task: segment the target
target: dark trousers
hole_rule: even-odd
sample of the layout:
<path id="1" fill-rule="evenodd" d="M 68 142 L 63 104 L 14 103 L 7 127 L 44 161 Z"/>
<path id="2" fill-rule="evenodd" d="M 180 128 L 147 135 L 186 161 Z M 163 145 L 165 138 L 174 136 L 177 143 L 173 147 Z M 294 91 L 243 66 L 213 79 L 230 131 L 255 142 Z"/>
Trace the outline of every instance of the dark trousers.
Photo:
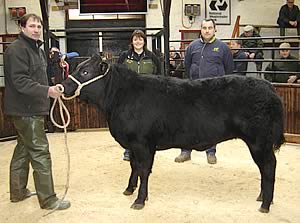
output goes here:
<path id="1" fill-rule="evenodd" d="M 50 205 L 58 200 L 54 191 L 54 186 L 52 174 L 52 167 L 48 141 L 44 129 L 44 117 L 42 116 L 19 117 L 13 116 L 13 122 L 18 134 L 17 142 L 10 165 L 10 198 L 16 200 L 23 197 L 27 187 L 29 171 L 29 164 L 31 164 L 33 171 L 33 176 L 36 190 L 40 206 L 43 207 Z"/>
<path id="2" fill-rule="evenodd" d="M 206 150 L 206 154 L 208 155 L 209 154 L 215 154 L 216 152 L 216 145 L 213 146 Z M 192 150 L 190 149 L 186 149 L 182 148 L 181 151 L 181 153 L 187 153 L 191 154 Z"/>
<path id="3" fill-rule="evenodd" d="M 280 32 L 280 36 L 285 36 L 285 28 L 296 28 L 297 30 L 297 35 L 300 36 L 300 26 L 299 22 L 297 27 L 294 27 L 292 26 L 288 23 L 284 23 L 286 22 L 279 21 L 278 24 L 279 22 Z"/>

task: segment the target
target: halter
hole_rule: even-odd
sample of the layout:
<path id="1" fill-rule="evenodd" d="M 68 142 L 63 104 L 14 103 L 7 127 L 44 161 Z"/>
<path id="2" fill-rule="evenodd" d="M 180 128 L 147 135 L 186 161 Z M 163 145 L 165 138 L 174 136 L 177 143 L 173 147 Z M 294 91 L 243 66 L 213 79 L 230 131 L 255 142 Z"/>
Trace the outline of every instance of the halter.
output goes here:
<path id="1" fill-rule="evenodd" d="M 108 66 L 104 74 L 102 75 L 97 76 L 83 83 L 80 83 L 76 78 L 71 75 L 67 78 L 69 78 L 75 82 L 78 86 L 76 90 L 75 91 L 74 95 L 70 97 L 66 97 L 63 95 L 62 94 L 63 99 L 68 100 L 72 99 L 80 95 L 80 92 L 83 87 L 104 77 L 107 75 L 110 69 L 110 65 L 108 63 Z M 63 85 L 59 84 L 57 85 L 62 93 L 64 92 L 64 88 Z"/>

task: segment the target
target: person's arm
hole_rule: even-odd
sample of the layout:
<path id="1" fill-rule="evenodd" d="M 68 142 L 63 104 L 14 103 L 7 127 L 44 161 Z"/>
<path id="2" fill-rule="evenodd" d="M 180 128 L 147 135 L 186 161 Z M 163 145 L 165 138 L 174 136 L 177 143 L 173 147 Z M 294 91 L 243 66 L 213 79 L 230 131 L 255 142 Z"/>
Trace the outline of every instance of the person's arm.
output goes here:
<path id="1" fill-rule="evenodd" d="M 268 80 L 270 82 L 274 82 L 274 73 L 264 73 L 264 79 Z M 269 63 L 265 70 L 266 71 L 273 71 L 278 70 L 278 69 L 275 64 L 271 62 L 272 63 Z"/>
<path id="2" fill-rule="evenodd" d="M 281 21 L 285 23 L 289 23 L 288 13 L 287 15 L 286 7 L 284 6 L 282 6 L 279 12 L 279 16 L 278 21 Z"/>
<path id="3" fill-rule="evenodd" d="M 230 74 L 234 73 L 233 72 L 234 66 L 233 57 L 230 49 L 225 43 L 224 45 L 224 53 L 223 58 L 225 71 L 225 75 Z"/>
<path id="4" fill-rule="evenodd" d="M 247 71 L 247 62 L 242 62 L 238 61 L 240 62 L 234 62 L 236 65 L 236 71 L 243 75 L 245 75 L 247 74 L 243 72 L 246 71 Z M 245 51 L 244 53 L 241 49 L 239 55 L 236 59 L 247 59 L 247 55 L 246 57 Z"/>
<path id="5" fill-rule="evenodd" d="M 153 53 L 152 54 L 152 59 L 155 66 L 155 69 L 154 74 L 159 75 L 161 74 L 161 63 L 158 57 Z"/>
<path id="6" fill-rule="evenodd" d="M 262 48 L 264 47 L 264 43 L 263 43 L 262 39 L 258 39 L 260 40 L 257 40 L 257 47 Z M 261 37 L 258 33 L 257 36 L 257 37 Z"/>
<path id="7" fill-rule="evenodd" d="M 65 54 L 67 59 L 70 59 L 74 57 L 78 57 L 79 55 L 79 53 L 77 52 L 70 52 Z"/>
<path id="8" fill-rule="evenodd" d="M 298 61 L 297 66 L 297 72 L 300 72 L 300 64 Z M 295 75 L 297 76 L 297 82 L 300 81 L 300 73 Z"/>
<path id="9" fill-rule="evenodd" d="M 190 78 L 190 73 L 189 75 L 192 60 L 191 49 L 190 45 L 189 45 L 186 50 L 184 59 L 185 75 L 188 78 Z"/>
<path id="10" fill-rule="evenodd" d="M 296 18 L 298 25 L 300 22 L 300 11 L 298 6 L 296 6 L 296 12 L 297 16 Z"/>
<path id="11" fill-rule="evenodd" d="M 126 58 L 127 52 L 128 51 L 124 51 L 122 52 L 121 52 L 118 60 L 117 63 L 122 64 L 123 64 Z"/>
<path id="12" fill-rule="evenodd" d="M 5 71 L 10 72 L 4 75 L 9 75 L 13 85 L 18 92 L 22 94 L 28 95 L 32 97 L 44 97 L 44 98 L 48 97 L 48 92 L 49 86 L 43 85 L 32 79 L 32 78 L 29 72 L 30 68 L 30 64 L 28 60 L 28 57 L 24 56 L 28 53 L 24 48 L 11 48 L 7 49 L 4 55 L 4 61 Z M 47 78 L 47 76 L 44 77 Z"/>

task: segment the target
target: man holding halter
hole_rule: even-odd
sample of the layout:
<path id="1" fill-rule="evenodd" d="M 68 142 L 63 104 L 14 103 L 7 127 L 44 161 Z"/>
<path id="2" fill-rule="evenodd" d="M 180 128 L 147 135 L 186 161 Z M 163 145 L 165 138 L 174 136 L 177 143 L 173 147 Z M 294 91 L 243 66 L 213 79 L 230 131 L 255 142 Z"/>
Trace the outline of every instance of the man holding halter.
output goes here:
<path id="1" fill-rule="evenodd" d="M 10 166 L 10 198 L 11 202 L 19 202 L 30 197 L 34 194 L 27 189 L 29 170 L 29 164 L 33 169 L 33 175 L 37 197 L 41 208 L 44 209 L 51 209 L 62 210 L 70 207 L 70 201 L 60 201 L 57 197 L 54 191 L 54 184 L 52 174 L 52 167 L 48 141 L 44 129 L 44 118 L 49 112 L 49 97 L 56 98 L 61 95 L 56 86 L 48 87 L 47 72 L 47 62 L 45 53 L 40 47 L 43 42 L 39 40 L 42 32 L 42 22 L 40 17 L 34 14 L 27 14 L 22 17 L 20 21 L 21 32 L 17 40 L 12 43 L 6 50 L 4 54 L 5 90 L 4 106 L 6 114 L 11 116 L 14 125 L 17 131 L 18 138 Z"/>

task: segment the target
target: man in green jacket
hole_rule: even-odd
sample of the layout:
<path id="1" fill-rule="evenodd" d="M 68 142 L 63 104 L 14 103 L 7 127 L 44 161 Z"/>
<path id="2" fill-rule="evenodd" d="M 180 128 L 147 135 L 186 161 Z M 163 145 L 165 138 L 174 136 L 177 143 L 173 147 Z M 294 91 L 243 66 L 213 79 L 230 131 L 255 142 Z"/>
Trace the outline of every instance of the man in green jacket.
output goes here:
<path id="1" fill-rule="evenodd" d="M 279 48 L 280 48 L 279 52 L 281 61 L 273 62 L 272 62 L 266 67 L 266 71 L 275 71 L 274 73 L 265 73 L 264 76 L 265 79 L 271 82 L 284 83 L 297 83 L 300 77 L 300 74 L 290 73 L 288 72 L 300 72 L 300 62 L 292 61 L 286 61 L 289 60 L 298 60 L 297 58 L 291 55 L 290 54 L 290 44 L 286 42 L 280 44 Z M 276 73 L 276 71 L 278 71 L 282 73 Z"/>
<path id="2" fill-rule="evenodd" d="M 62 210 L 70 207 L 70 201 L 60 201 L 55 194 L 52 174 L 51 159 L 48 141 L 44 129 L 44 118 L 49 112 L 49 97 L 55 98 L 60 96 L 58 89 L 54 86 L 49 87 L 47 77 L 47 64 L 45 52 L 40 48 L 43 42 L 39 40 L 42 30 L 42 22 L 40 17 L 34 14 L 27 14 L 21 18 L 20 23 L 21 32 L 17 40 L 12 43 L 6 50 L 4 54 L 5 90 L 5 96 L 4 101 L 5 113 L 11 117 L 18 134 L 17 142 L 11 162 L 10 167 L 10 198 L 11 202 L 19 202 L 33 195 L 27 188 L 30 163 L 33 169 L 33 176 L 38 199 L 41 208 L 46 209 L 55 209 Z"/>
<path id="3" fill-rule="evenodd" d="M 262 39 L 260 39 L 261 36 L 255 31 L 253 26 L 249 25 L 248 25 L 244 27 L 244 31 L 240 36 L 242 39 L 242 48 L 246 48 L 247 49 L 243 49 L 248 59 L 264 59 L 263 54 L 263 50 L 261 49 L 254 49 L 257 48 L 263 48 L 264 45 Z M 262 66 L 263 62 L 261 61 L 255 61 L 257 71 L 262 71 Z M 257 76 L 260 77 L 261 77 L 261 73 L 259 72 Z M 257 39 L 252 39 L 255 38 Z"/>

